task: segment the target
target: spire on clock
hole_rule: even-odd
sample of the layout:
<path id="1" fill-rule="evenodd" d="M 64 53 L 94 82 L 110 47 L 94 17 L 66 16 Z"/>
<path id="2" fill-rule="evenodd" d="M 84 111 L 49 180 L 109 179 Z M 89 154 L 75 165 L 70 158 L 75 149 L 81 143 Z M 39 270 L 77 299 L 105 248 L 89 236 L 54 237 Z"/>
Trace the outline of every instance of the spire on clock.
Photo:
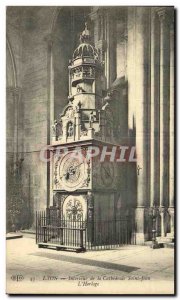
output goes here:
<path id="1" fill-rule="evenodd" d="M 83 31 L 80 35 L 80 43 L 78 47 L 75 50 L 73 54 L 73 60 L 75 60 L 79 58 L 84 58 L 82 57 L 91 58 L 95 60 L 95 61 L 99 61 L 99 57 L 97 49 L 92 45 L 91 40 L 90 32 L 88 28 L 87 22 L 85 22 L 85 27 Z"/>
<path id="2" fill-rule="evenodd" d="M 84 31 L 80 34 L 80 43 L 90 43 L 90 31 L 88 29 L 87 22 L 85 22 L 85 27 Z"/>

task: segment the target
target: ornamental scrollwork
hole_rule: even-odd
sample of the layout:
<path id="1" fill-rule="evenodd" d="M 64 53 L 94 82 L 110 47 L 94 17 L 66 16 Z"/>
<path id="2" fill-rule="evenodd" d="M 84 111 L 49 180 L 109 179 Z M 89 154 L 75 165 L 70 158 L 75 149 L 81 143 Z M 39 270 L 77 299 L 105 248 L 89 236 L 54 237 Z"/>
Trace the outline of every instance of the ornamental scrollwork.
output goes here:
<path id="1" fill-rule="evenodd" d="M 67 203 L 65 208 L 67 221 L 81 221 L 83 216 L 83 208 L 82 204 L 79 200 L 75 198 L 71 198 Z"/>

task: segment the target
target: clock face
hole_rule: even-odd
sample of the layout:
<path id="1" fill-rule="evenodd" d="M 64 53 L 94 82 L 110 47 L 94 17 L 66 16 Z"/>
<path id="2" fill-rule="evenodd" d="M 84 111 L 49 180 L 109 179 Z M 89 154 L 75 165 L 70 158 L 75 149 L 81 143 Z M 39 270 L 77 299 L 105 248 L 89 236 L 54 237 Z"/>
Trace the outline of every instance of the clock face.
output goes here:
<path id="1" fill-rule="evenodd" d="M 82 160 L 77 159 L 79 158 L 73 157 L 72 152 L 67 154 L 62 158 L 62 159 L 59 166 L 59 178 L 62 184 L 62 187 L 67 190 L 70 191 L 76 190 L 79 186 L 80 187 L 86 176 L 86 173 L 85 162 Z"/>
<path id="2" fill-rule="evenodd" d="M 101 176 L 101 180 L 103 185 L 106 186 L 110 187 L 113 183 L 115 175 L 114 168 L 114 164 L 111 162 L 107 161 L 103 163 L 102 162 L 100 169 Z"/>

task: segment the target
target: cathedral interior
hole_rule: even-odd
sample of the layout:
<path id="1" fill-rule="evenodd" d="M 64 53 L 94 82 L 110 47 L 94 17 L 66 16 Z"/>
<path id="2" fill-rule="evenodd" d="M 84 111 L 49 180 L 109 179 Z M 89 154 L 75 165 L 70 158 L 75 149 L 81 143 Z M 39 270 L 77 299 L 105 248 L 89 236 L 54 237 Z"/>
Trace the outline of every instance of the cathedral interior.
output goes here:
<path id="1" fill-rule="evenodd" d="M 105 220 L 127 216 L 135 222 L 136 244 L 142 244 L 152 238 L 152 214 L 156 214 L 156 235 L 162 238 L 174 238 L 174 11 L 173 7 L 87 7 L 37 7 L 8 7 L 7 9 L 6 79 L 7 89 L 6 103 L 7 165 L 7 232 L 18 230 L 35 231 L 36 212 L 57 206 L 63 210 L 62 205 L 68 205 L 68 197 L 74 194 L 73 199 L 80 199 L 84 215 Z M 67 158 L 61 161 L 62 171 L 57 161 L 48 160 L 44 162 L 40 157 L 41 150 L 50 145 L 55 149 L 59 145 L 67 145 L 73 152 L 73 147 L 79 143 L 84 146 L 117 144 L 136 148 L 137 161 L 118 164 L 113 167 L 105 166 L 101 168 L 96 160 L 89 164 L 79 167 L 75 160 L 74 165 L 60 181 L 63 168 L 69 168 Z M 73 176 L 78 168 L 79 174 L 86 172 L 82 180 L 78 178 L 73 187 Z M 65 178 L 72 176 L 71 185 Z M 114 181 L 113 176 L 117 177 Z"/>

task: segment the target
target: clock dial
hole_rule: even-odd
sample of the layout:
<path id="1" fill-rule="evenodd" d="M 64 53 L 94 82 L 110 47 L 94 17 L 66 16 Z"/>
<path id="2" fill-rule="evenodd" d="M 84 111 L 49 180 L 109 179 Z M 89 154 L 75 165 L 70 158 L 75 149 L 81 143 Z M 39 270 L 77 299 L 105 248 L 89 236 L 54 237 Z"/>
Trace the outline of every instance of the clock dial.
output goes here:
<path id="1" fill-rule="evenodd" d="M 85 162 L 80 160 L 72 155 L 73 154 L 72 152 L 67 154 L 63 157 L 63 158 L 60 163 L 59 170 L 59 178 L 62 184 L 62 186 L 64 189 L 72 191 L 72 190 L 76 190 L 82 183 L 85 177 Z"/>
<path id="2" fill-rule="evenodd" d="M 110 187 L 113 183 L 114 179 L 114 166 L 112 162 L 107 162 L 109 161 L 102 163 L 101 166 L 101 180 L 103 185 L 106 186 Z"/>

